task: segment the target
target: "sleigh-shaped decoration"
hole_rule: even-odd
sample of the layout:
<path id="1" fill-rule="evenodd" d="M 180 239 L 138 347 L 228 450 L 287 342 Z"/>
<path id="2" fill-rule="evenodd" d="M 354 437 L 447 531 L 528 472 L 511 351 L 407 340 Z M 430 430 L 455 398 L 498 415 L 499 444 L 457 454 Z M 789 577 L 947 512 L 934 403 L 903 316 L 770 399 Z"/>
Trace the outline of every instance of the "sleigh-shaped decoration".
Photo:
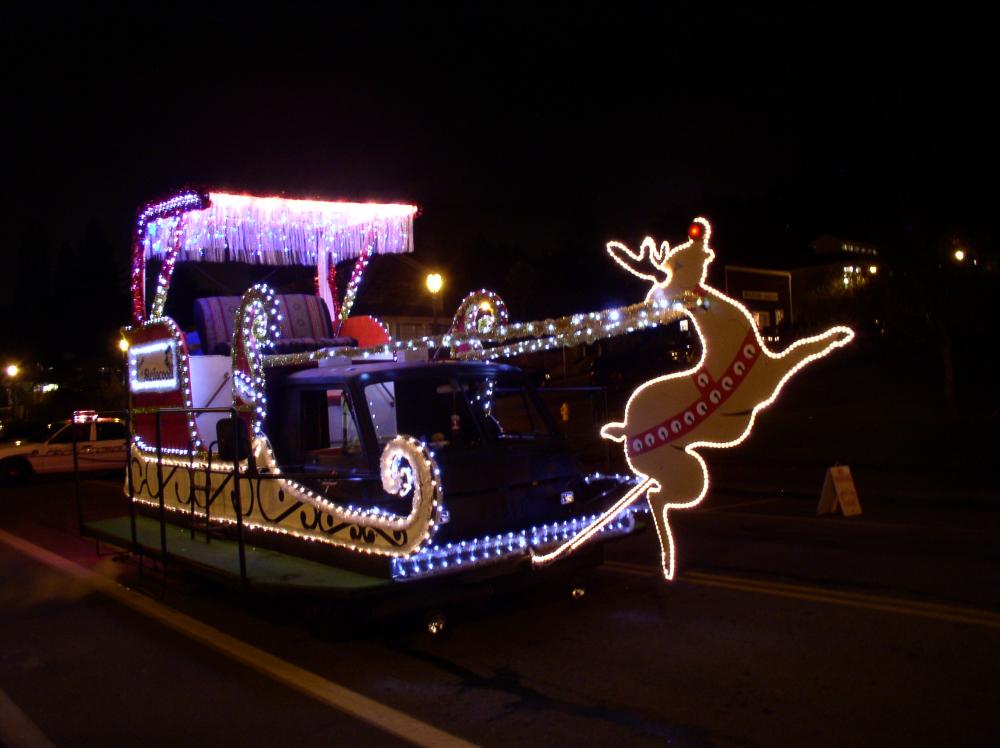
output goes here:
<path id="1" fill-rule="evenodd" d="M 533 576 L 531 554 L 551 550 L 594 522 L 631 487 L 633 476 L 584 473 L 537 392 L 519 369 L 494 360 L 546 340 L 535 333 L 565 336 L 580 325 L 568 319 L 510 326 L 502 299 L 485 290 L 464 299 L 447 336 L 394 342 L 376 319 L 350 316 L 370 256 L 412 251 L 414 206 L 306 201 L 191 191 L 148 207 L 140 214 L 133 253 L 133 322 L 124 332 L 128 347 L 131 440 L 126 485 L 134 516 L 93 525 L 93 532 L 118 535 L 140 550 L 236 573 L 250 585 L 271 579 L 266 552 L 297 560 L 301 579 L 322 578 L 327 590 L 366 590 L 426 579 L 519 573 Z M 196 300 L 196 331 L 185 331 L 164 312 L 176 263 L 208 261 L 316 267 L 319 295 L 279 294 L 264 284 L 251 287 L 239 298 L 213 297 Z M 603 529 L 602 540 L 625 535 L 637 529 L 632 511 L 625 511 Z M 333 271 L 338 260 L 356 259 L 345 297 L 338 299 Z M 147 312 L 145 263 L 161 261 L 155 291 Z M 656 316 L 638 308 L 628 312 L 637 327 L 653 324 Z M 428 350 L 446 354 L 444 361 L 429 361 Z"/>

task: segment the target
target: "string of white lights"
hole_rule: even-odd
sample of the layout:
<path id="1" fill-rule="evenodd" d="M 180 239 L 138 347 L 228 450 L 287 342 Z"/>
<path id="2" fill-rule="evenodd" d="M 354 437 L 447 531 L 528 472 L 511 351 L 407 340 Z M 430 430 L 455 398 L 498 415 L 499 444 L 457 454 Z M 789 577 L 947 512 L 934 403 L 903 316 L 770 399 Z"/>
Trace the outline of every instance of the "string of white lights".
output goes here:
<path id="1" fill-rule="evenodd" d="M 307 352 L 265 356 L 264 365 L 270 367 L 306 364 L 339 357 L 356 360 L 426 349 L 451 348 L 458 359 L 491 360 L 506 358 L 520 354 L 593 343 L 599 340 L 627 334 L 669 323 L 684 317 L 688 308 L 704 303 L 704 298 L 690 293 L 675 299 L 654 299 L 633 305 L 536 321 L 502 324 L 486 335 L 448 333 L 441 335 L 394 341 L 379 346 L 330 348 Z"/>
<path id="2" fill-rule="evenodd" d="M 253 409 L 253 428 L 255 436 L 261 434 L 267 406 L 263 365 L 263 351 L 274 347 L 275 341 L 281 334 L 279 324 L 282 318 L 279 307 L 279 301 L 273 290 L 267 284 L 257 284 L 245 293 L 235 318 L 232 352 L 232 377 L 234 398 Z"/>
<path id="3" fill-rule="evenodd" d="M 242 496 L 255 496 L 260 510 L 242 518 L 245 527 L 335 546 L 366 554 L 395 557 L 406 556 L 417 551 L 432 537 L 444 520 L 443 488 L 439 469 L 433 454 L 423 442 L 399 434 L 385 445 L 380 462 L 382 484 L 387 493 L 410 503 L 409 514 L 403 515 L 377 507 L 362 507 L 333 501 L 295 480 L 284 477 L 266 437 L 255 437 L 252 444 L 257 470 L 251 470 L 249 460 L 244 460 L 237 466 Z M 222 490 L 232 476 L 232 463 L 209 462 L 207 453 L 176 457 L 164 456 L 161 463 L 167 468 L 184 468 L 170 471 L 164 478 L 164 487 L 164 507 L 175 512 L 190 512 L 191 508 L 180 504 L 177 497 L 186 497 L 193 490 L 215 494 Z M 157 507 L 160 488 L 156 456 L 134 448 L 134 501 Z M 311 506 L 328 517 L 322 526 L 343 528 L 341 532 L 326 532 L 320 527 L 308 528 L 301 525 L 299 512 L 281 512 L 295 500 Z M 220 502 L 212 514 L 212 521 L 229 524 L 238 522 L 231 502 Z M 266 507 L 281 518 L 271 522 L 262 508 Z M 206 511 L 196 509 L 195 514 L 204 517 Z M 205 482 L 195 486 L 198 475 Z"/>

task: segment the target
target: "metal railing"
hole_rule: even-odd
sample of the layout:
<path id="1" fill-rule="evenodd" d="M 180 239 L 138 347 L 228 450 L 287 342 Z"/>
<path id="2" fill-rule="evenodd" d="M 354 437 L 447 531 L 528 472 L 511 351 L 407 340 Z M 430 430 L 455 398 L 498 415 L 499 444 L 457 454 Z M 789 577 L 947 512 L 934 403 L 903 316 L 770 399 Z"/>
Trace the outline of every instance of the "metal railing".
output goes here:
<path id="1" fill-rule="evenodd" d="M 163 472 L 162 415 L 167 414 L 191 414 L 224 413 L 229 414 L 233 430 L 233 445 L 239 445 L 239 429 L 244 428 L 237 407 L 211 407 L 205 408 L 185 407 L 149 408 L 149 414 L 155 415 L 155 439 L 159 533 L 161 561 L 168 559 L 165 490 Z M 132 447 L 134 443 L 133 418 L 132 408 L 124 411 L 106 411 L 94 416 L 99 417 L 111 417 L 123 414 L 128 435 L 125 458 L 126 476 L 128 490 L 131 552 L 143 555 L 144 550 L 137 538 L 134 477 L 132 467 Z M 248 584 L 240 476 L 240 450 L 235 448 L 232 463 L 233 495 L 233 507 L 236 518 L 240 581 L 243 586 Z M 86 534 L 80 479 L 79 452 L 76 424 L 80 422 L 75 417 L 71 419 L 73 466 L 78 527 L 80 534 Z M 194 485 L 192 481 L 190 498 L 191 508 L 190 527 L 192 539 L 195 532 L 195 510 Z M 205 497 L 206 540 L 209 541 L 210 501 Z M 213 442 L 208 447 L 208 471 L 211 472 L 211 462 Z M 193 459 L 194 451 L 189 444 L 189 455 Z"/>
<path id="2" fill-rule="evenodd" d="M 335 476 L 338 483 L 369 481 L 380 483 L 377 475 L 346 475 L 334 471 L 300 472 L 283 471 L 279 473 L 259 472 L 251 454 L 240 454 L 240 429 L 247 428 L 239 417 L 241 410 L 235 407 L 164 407 L 159 408 L 139 408 L 88 414 L 89 418 L 123 416 L 128 434 L 125 459 L 130 531 L 130 551 L 141 556 L 148 554 L 149 549 L 139 542 L 137 531 L 135 478 L 133 472 L 132 447 L 135 443 L 134 422 L 136 415 L 153 415 L 155 419 L 155 447 L 157 490 L 149 494 L 157 501 L 157 518 L 159 526 L 159 557 L 164 561 L 169 558 L 165 493 L 163 461 L 163 416 L 177 414 L 198 416 L 204 414 L 227 414 L 232 427 L 233 449 L 232 459 L 213 463 L 218 442 L 214 441 L 207 446 L 207 461 L 204 470 L 209 475 L 221 472 L 222 462 L 229 463 L 226 477 L 217 491 L 212 495 L 211 478 L 207 478 L 205 489 L 204 516 L 205 542 L 211 543 L 211 505 L 230 479 L 233 483 L 232 502 L 235 519 L 240 581 L 243 586 L 249 585 L 246 557 L 246 527 L 242 499 L 241 474 L 257 480 L 296 480 L 313 481 Z M 73 428 L 73 462 L 78 529 L 82 535 L 86 534 L 80 478 L 77 432 Z M 189 499 L 190 505 L 189 528 L 194 540 L 198 517 L 196 513 L 196 485 L 192 478 Z M 188 455 L 192 462 L 196 453 L 189 440 Z M 240 470 L 242 462 L 247 463 L 245 472 Z"/>

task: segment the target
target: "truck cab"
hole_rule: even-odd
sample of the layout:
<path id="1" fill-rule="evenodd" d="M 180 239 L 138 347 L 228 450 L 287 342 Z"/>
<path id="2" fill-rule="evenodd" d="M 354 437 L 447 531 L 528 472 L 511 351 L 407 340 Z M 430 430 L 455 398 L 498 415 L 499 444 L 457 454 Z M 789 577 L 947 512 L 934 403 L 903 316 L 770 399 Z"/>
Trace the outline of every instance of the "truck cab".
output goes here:
<path id="1" fill-rule="evenodd" d="M 401 433 L 413 436 L 428 446 L 440 469 L 448 516 L 435 539 L 447 542 L 473 536 L 511 532 L 529 526 L 560 522 L 601 508 L 601 498 L 618 481 L 587 478 L 545 406 L 523 372 L 515 366 L 492 363 L 445 361 L 441 362 L 393 362 L 304 369 L 273 380 L 268 399 L 272 406 L 266 428 L 281 470 L 317 476 L 302 481 L 325 497 L 401 512 L 380 488 L 379 457 L 386 444 Z"/>

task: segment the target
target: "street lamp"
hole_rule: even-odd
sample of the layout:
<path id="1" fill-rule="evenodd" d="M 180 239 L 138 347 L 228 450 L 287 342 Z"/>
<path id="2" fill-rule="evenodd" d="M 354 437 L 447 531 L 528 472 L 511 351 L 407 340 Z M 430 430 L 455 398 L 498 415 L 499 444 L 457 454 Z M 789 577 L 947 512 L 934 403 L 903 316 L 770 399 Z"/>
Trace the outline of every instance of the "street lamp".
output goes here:
<path id="1" fill-rule="evenodd" d="M 959 248 L 954 250 L 953 255 L 954 259 L 959 262 L 963 262 L 965 260 L 966 254 L 963 249 Z"/>
<path id="2" fill-rule="evenodd" d="M 119 350 L 123 353 L 127 352 L 129 348 L 129 344 L 127 340 L 123 337 L 119 339 L 118 346 Z"/>
<path id="3" fill-rule="evenodd" d="M 432 297 L 433 316 L 432 329 L 432 334 L 437 334 L 438 318 L 440 311 L 441 298 L 440 293 L 442 289 L 444 281 L 441 273 L 428 273 L 425 280 L 426 286 Z"/>
<path id="4" fill-rule="evenodd" d="M 426 285 L 429 291 L 433 294 L 438 294 L 443 286 L 443 279 L 440 273 L 429 273 L 426 277 Z"/>
<path id="5" fill-rule="evenodd" d="M 7 393 L 7 404 L 13 408 L 13 413 L 16 417 L 17 410 L 13 407 L 17 405 L 16 398 L 16 390 L 14 381 L 20 372 L 19 365 L 12 363 L 5 367 L 5 372 L 9 380 L 6 387 Z"/>

